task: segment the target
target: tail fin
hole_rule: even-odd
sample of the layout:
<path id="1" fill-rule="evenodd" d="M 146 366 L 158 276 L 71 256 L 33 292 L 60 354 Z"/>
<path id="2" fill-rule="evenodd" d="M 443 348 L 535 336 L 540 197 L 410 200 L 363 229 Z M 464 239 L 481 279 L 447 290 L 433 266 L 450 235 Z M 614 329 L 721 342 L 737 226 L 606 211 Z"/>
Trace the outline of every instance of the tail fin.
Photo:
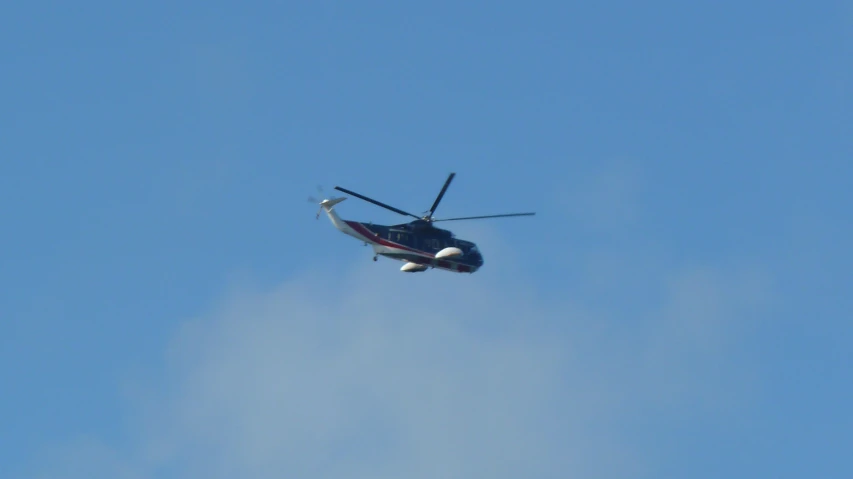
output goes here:
<path id="1" fill-rule="evenodd" d="M 334 206 L 342 201 L 346 199 L 346 196 L 341 198 L 337 198 L 325 199 L 317 203 L 320 205 L 320 209 L 317 211 L 316 218 L 319 219 L 320 213 L 325 210 L 330 217 L 337 216 L 333 211 Z"/>
<path id="2" fill-rule="evenodd" d="M 349 228 L 343 220 L 338 215 L 336 211 L 334 211 L 334 206 L 346 199 L 346 197 L 339 198 L 325 199 L 320 203 L 321 208 L 317 215 L 318 219 L 321 211 L 325 210 L 327 215 L 335 227 L 339 230 L 346 232 Z"/>
<path id="3" fill-rule="evenodd" d="M 330 199 L 323 200 L 320 204 L 322 208 L 328 212 L 332 210 L 335 205 L 345 200 L 348 197 L 342 197 L 338 198 Z"/>

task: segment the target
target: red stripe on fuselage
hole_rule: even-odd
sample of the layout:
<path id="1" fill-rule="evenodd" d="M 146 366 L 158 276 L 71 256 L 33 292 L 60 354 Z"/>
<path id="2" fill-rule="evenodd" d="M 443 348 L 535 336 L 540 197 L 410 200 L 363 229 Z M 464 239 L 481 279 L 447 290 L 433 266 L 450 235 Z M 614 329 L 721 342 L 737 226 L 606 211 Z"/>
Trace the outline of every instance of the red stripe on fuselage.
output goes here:
<path id="1" fill-rule="evenodd" d="M 355 221 L 345 221 L 345 223 L 358 233 L 364 237 L 367 241 L 391 248 L 403 250 L 427 256 L 431 258 L 435 258 L 433 254 L 423 251 L 415 249 L 389 241 L 382 238 L 370 230 L 360 223 Z"/>

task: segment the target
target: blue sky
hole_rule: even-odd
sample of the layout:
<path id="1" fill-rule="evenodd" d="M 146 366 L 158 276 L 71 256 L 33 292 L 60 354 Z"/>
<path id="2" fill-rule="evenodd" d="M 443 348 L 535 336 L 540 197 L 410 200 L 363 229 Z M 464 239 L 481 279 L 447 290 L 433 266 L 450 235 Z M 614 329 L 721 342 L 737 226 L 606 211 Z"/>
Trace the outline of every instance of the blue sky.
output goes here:
<path id="1" fill-rule="evenodd" d="M 560 2 L 296 3 L 273 5 L 262 2 L 11 3 L 0 8 L 2 113 L 0 117 L 0 289 L 0 463 L 16 477 L 119 477 L 276 476 L 453 477 L 458 474 L 518 477 L 755 477 L 848 477 L 853 471 L 848 449 L 852 442 L 850 220 L 853 137 L 853 9 L 848 2 L 611 2 L 574 4 Z M 475 275 L 403 275 L 392 261 L 371 262 L 371 252 L 333 229 L 305 199 L 338 184 L 413 212 L 427 210 L 450 170 L 458 173 L 436 216 L 538 211 L 537 217 L 454 224 L 457 235 L 480 243 L 486 266 Z M 344 218 L 395 224 L 402 218 L 353 198 L 338 207 Z"/>

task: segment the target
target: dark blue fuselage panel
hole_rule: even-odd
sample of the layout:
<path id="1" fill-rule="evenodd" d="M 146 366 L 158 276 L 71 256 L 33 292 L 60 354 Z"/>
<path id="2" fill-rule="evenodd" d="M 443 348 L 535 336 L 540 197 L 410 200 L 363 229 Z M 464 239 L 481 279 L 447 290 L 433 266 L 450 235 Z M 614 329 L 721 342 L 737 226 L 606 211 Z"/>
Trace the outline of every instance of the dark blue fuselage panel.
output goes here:
<path id="1" fill-rule="evenodd" d="M 482 255 L 475 243 L 457 238 L 449 231 L 433 227 L 421 219 L 410 223 L 389 226 L 366 223 L 359 223 L 365 228 L 374 234 L 376 238 L 411 249 L 423 252 L 433 256 L 443 249 L 450 247 L 458 248 L 464 253 L 460 256 L 435 261 L 451 262 L 476 268 L 481 267 L 484 263 Z M 417 263 L 422 264 L 426 258 L 402 252 L 398 254 L 384 254 Z"/>

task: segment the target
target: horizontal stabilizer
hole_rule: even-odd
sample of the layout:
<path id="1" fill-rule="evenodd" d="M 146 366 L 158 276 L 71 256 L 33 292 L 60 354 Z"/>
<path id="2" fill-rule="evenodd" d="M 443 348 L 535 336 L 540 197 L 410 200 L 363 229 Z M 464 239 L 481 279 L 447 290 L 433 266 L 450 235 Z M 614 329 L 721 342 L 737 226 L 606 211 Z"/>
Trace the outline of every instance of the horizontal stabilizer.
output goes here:
<path id="1" fill-rule="evenodd" d="M 347 199 L 346 197 L 339 197 L 341 198 L 327 199 L 324 200 L 319 204 L 327 211 L 331 210 L 335 205 Z"/>

